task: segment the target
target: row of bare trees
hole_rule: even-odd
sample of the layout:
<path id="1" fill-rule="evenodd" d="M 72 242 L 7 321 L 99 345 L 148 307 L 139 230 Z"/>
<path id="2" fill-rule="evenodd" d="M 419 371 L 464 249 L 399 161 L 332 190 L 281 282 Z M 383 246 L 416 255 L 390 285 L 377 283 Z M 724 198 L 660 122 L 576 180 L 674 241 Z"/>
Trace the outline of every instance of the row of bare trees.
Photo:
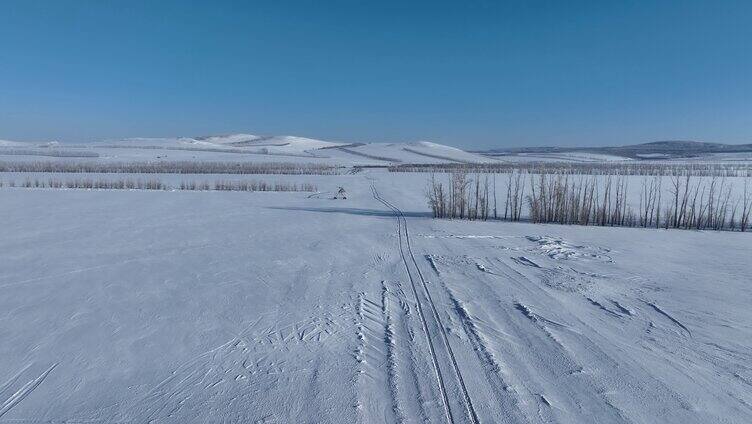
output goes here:
<path id="1" fill-rule="evenodd" d="M 317 187 L 313 184 L 307 183 L 299 184 L 287 182 L 273 182 L 250 180 L 252 181 L 244 181 L 225 180 L 221 181 L 214 181 L 213 190 L 224 191 L 275 191 L 279 192 L 290 191 L 298 191 L 313 192 L 317 191 Z M 187 190 L 197 190 L 192 182 L 187 183 L 183 182 L 180 189 Z M 207 190 L 208 183 L 203 183 L 200 189 Z"/>
<path id="2" fill-rule="evenodd" d="M 90 151 L 79 150 L 55 149 L 51 149 L 45 148 L 41 149 L 7 148 L 0 148 L 0 154 L 5 155 L 34 156 L 60 157 L 69 158 L 74 158 L 78 157 L 85 158 L 96 158 L 100 156 L 98 153 Z"/>
<path id="3" fill-rule="evenodd" d="M 121 190 L 173 190 L 206 191 L 210 190 L 225 191 L 274 191 L 289 192 L 296 191 L 313 192 L 317 191 L 317 187 L 310 183 L 273 182 L 250 180 L 252 181 L 215 181 L 213 184 L 207 181 L 182 181 L 178 186 L 174 187 L 157 179 L 142 180 L 138 179 L 102 179 L 80 178 L 63 180 L 51 178 L 47 180 L 39 179 L 27 179 L 17 184 L 14 180 L 6 181 L 0 180 L 0 187 L 41 188 L 64 189 L 98 189 Z"/>
<path id="4" fill-rule="evenodd" d="M 635 217 L 633 212 L 627 203 L 627 187 L 628 180 L 622 176 L 617 177 L 607 176 L 600 181 L 598 177 L 577 177 L 559 174 L 542 174 L 530 177 L 530 189 L 531 193 L 527 198 L 529 209 L 529 218 L 532 222 L 541 223 L 549 223 L 610 226 L 627 226 L 634 225 Z"/>
<path id="5" fill-rule="evenodd" d="M 67 161 L 0 161 L 0 172 L 38 172 L 61 173 L 115 173 L 180 174 L 279 174 L 302 175 L 337 175 L 343 172 L 341 168 L 325 164 L 309 163 L 265 162 L 177 161 L 106 162 L 84 161 L 79 162 Z"/>
<path id="6" fill-rule="evenodd" d="M 511 172 L 527 174 L 557 174 L 580 175 L 615 175 L 664 176 L 684 176 L 688 175 L 698 177 L 704 176 L 711 177 L 752 177 L 752 163 L 746 162 L 723 163 L 715 162 L 664 162 L 633 161 L 629 162 L 529 162 L 485 163 L 398 164 L 389 167 L 389 172 L 415 172 L 448 173 L 463 172 L 469 174 L 507 174 Z"/>
<path id="7" fill-rule="evenodd" d="M 630 204 L 628 176 L 620 175 L 572 175 L 565 173 L 526 174 L 514 171 L 499 179 L 507 187 L 500 190 L 507 195 L 503 202 L 503 211 L 497 208 L 497 175 L 484 173 L 470 174 L 460 171 L 443 174 L 431 174 L 426 195 L 434 217 L 477 220 L 498 219 L 517 221 L 525 219 L 535 223 L 549 223 L 610 226 L 639 226 L 644 227 L 748 231 L 752 212 L 752 183 L 745 177 L 742 194 L 734 195 L 732 184 L 724 177 L 698 178 L 688 175 L 643 177 L 637 210 Z M 666 177 L 669 181 L 667 188 L 664 183 Z"/>
<path id="8" fill-rule="evenodd" d="M 74 189 L 100 189 L 123 190 L 167 190 L 169 187 L 161 181 L 154 179 L 143 180 L 137 179 L 119 179 L 113 180 L 103 179 L 81 178 L 62 180 L 51 178 L 47 180 L 39 179 L 27 179 L 18 184 L 13 180 L 6 182 L 0 180 L 0 187 L 6 186 L 10 187 L 33 188 Z"/>
<path id="9" fill-rule="evenodd" d="M 749 221 L 752 210 L 752 189 L 750 185 L 750 178 L 745 178 L 741 195 L 734 196 L 732 184 L 724 177 L 696 178 L 689 175 L 670 177 L 668 190 L 669 198 L 662 209 L 662 178 L 658 177 L 643 181 L 640 194 L 639 211 L 639 226 L 652 227 L 723 230 L 728 229 L 738 229 L 743 232 L 749 229 Z"/>
<path id="10" fill-rule="evenodd" d="M 460 172 L 448 174 L 446 185 L 432 174 L 427 194 L 434 217 L 439 218 L 454 218 L 475 220 L 480 219 L 485 220 L 489 218 L 490 205 L 489 188 L 490 190 L 488 174 L 482 180 L 479 174 L 472 179 L 468 178 L 468 173 Z M 494 212 L 495 210 L 495 179 L 494 181 Z"/>

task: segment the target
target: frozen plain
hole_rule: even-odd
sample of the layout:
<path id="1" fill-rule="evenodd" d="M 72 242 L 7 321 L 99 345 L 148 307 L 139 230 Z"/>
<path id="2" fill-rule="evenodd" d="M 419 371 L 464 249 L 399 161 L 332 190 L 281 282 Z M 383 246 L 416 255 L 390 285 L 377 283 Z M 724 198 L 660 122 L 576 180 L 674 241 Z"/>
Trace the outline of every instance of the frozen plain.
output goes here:
<path id="1" fill-rule="evenodd" d="M 95 191 L 4 188 L 0 193 L 2 223 L 0 284 L 0 422 L 383 422 L 744 423 L 752 421 L 752 297 L 750 257 L 752 238 L 744 233 L 538 225 L 519 223 L 430 220 L 418 177 L 375 170 L 352 175 L 284 177 L 330 189 L 343 184 L 351 195 L 343 202 L 301 193 Z"/>

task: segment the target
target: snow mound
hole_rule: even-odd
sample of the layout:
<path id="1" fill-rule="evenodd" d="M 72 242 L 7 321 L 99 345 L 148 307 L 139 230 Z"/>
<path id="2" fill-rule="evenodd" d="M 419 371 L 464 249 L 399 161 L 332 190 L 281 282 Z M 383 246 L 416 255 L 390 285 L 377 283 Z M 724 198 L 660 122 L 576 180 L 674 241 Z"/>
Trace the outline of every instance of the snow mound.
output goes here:
<path id="1" fill-rule="evenodd" d="M 595 260 L 607 262 L 613 262 L 612 258 L 608 254 L 611 250 L 595 246 L 577 245 L 566 241 L 560 238 L 547 236 L 528 236 L 527 239 L 538 244 L 543 253 L 553 259 L 560 260 Z"/>

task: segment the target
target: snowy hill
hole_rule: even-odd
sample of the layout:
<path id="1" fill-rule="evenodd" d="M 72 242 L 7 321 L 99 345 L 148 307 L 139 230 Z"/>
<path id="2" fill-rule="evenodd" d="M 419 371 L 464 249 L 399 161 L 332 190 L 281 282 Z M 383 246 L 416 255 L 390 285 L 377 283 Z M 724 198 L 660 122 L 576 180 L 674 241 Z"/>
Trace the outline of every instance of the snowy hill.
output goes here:
<path id="1" fill-rule="evenodd" d="M 487 162 L 491 159 L 453 147 L 425 141 L 410 143 L 349 143 L 333 142 L 298 136 L 262 136 L 242 133 L 236 134 L 194 137 L 156 138 L 137 138 L 109 141 L 106 145 L 121 147 L 198 149 L 226 150 L 273 155 L 307 156 L 321 158 L 330 158 L 360 164 L 422 163 L 453 162 Z"/>
<path id="2" fill-rule="evenodd" d="M 234 134 L 182 137 L 158 137 L 113 139 L 82 144 L 32 143 L 0 142 L 0 147 L 6 147 L 4 153 L 0 148 L 0 154 L 48 156 L 53 147 L 58 154 L 62 150 L 68 158 L 84 154 L 88 156 L 97 156 L 105 160 L 131 161 L 136 160 L 155 160 L 266 161 L 323 162 L 344 166 L 385 166 L 394 164 L 463 163 L 496 162 L 497 159 L 464 151 L 454 147 L 426 141 L 403 143 L 358 143 L 336 142 L 297 136 L 265 136 L 243 133 Z M 24 147 L 24 151 L 9 152 L 10 148 Z"/>
<path id="3" fill-rule="evenodd" d="M 425 141 L 411 143 L 374 143 L 339 146 L 333 149 L 327 149 L 326 155 L 339 158 L 345 160 L 349 160 L 382 163 L 411 163 L 415 164 L 430 163 L 444 163 L 448 162 L 463 163 L 473 163 L 495 161 L 494 159 L 471 153 L 453 147 Z"/>
<path id="4" fill-rule="evenodd" d="M 241 133 L 237 134 L 191 137 L 157 138 L 132 138 L 117 140 L 109 140 L 103 143 L 109 147 L 122 147 L 180 149 L 243 151 L 249 153 L 288 155 L 316 156 L 313 150 L 329 147 L 333 147 L 342 144 L 308 138 L 291 136 L 261 136 Z"/>
<path id="5" fill-rule="evenodd" d="M 291 136 L 261 136 L 246 134 L 231 134 L 233 135 L 200 137 L 195 138 L 196 143 L 205 143 L 237 147 L 260 147 L 277 146 L 275 147 L 288 146 L 300 150 L 306 150 L 317 149 L 336 146 L 346 144 L 326 141 L 303 137 Z"/>

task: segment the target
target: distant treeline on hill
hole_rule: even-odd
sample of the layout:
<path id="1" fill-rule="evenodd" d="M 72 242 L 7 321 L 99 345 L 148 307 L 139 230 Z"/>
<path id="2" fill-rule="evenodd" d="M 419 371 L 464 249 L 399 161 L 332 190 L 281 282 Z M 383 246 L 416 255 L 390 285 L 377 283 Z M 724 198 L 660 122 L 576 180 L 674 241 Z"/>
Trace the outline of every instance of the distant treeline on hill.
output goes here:
<path id="1" fill-rule="evenodd" d="M 336 175 L 341 173 L 341 168 L 325 164 L 273 162 L 219 162 L 187 161 L 129 162 L 93 162 L 25 161 L 0 161 L 0 172 L 40 172 L 63 173 L 113 173 L 184 174 L 277 174 L 300 175 Z"/>
<path id="2" fill-rule="evenodd" d="M 716 163 L 635 162 L 590 162 L 586 163 L 574 162 L 534 162 L 502 163 L 484 163 L 402 164 L 389 166 L 389 172 L 434 172 L 447 173 L 456 172 L 479 173 L 501 173 L 518 172 L 530 174 L 549 173 L 576 175 L 628 175 L 651 176 L 673 176 L 678 175 L 732 177 L 745 177 L 752 176 L 752 162 Z"/>

